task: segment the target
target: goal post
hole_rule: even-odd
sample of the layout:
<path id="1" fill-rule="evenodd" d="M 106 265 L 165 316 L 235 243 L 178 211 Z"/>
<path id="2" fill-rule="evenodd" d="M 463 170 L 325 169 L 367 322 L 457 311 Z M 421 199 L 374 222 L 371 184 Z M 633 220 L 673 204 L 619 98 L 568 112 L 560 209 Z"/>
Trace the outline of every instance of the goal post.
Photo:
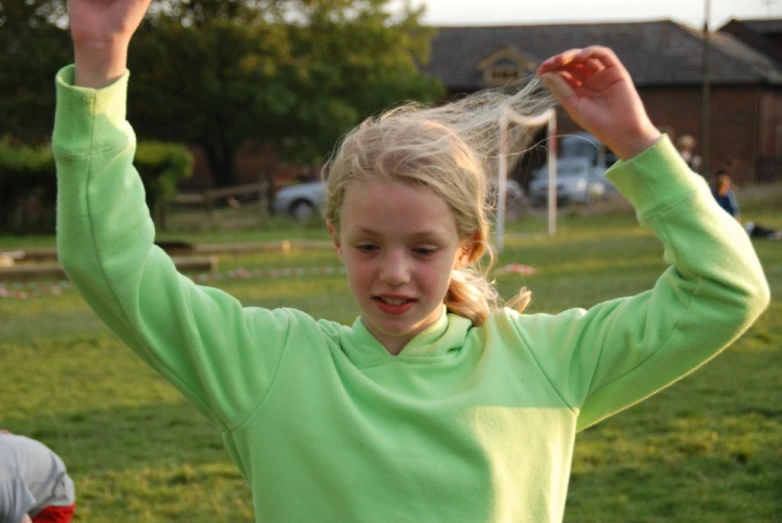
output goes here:
<path id="1" fill-rule="evenodd" d="M 548 153 L 547 158 L 549 183 L 548 188 L 548 235 L 553 236 L 556 232 L 557 203 L 556 186 L 556 160 L 557 156 L 556 137 L 556 113 L 554 109 L 550 109 L 539 115 L 531 117 L 521 115 L 507 108 L 500 116 L 499 127 L 498 183 L 496 217 L 496 248 L 498 253 L 502 253 L 504 242 L 507 196 L 508 156 L 508 129 L 510 124 L 517 124 L 532 128 L 536 128 L 547 124 L 547 131 Z"/>

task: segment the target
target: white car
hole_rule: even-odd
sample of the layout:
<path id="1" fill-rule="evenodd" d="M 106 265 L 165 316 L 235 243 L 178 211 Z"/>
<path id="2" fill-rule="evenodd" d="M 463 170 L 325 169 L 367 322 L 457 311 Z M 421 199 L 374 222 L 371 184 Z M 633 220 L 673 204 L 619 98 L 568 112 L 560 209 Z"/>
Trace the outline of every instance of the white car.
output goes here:
<path id="1" fill-rule="evenodd" d="M 272 206 L 275 215 L 287 215 L 301 222 L 307 221 L 317 214 L 322 215 L 325 202 L 325 184 L 321 181 L 294 185 L 283 188 L 276 192 Z M 507 184 L 507 191 L 506 200 L 509 207 L 520 201 L 523 197 L 523 190 L 516 180 L 508 179 Z M 496 198 L 496 178 L 490 182 L 490 198 Z"/>
<path id="2" fill-rule="evenodd" d="M 523 198 L 524 194 L 522 187 L 518 182 L 508 177 L 506 187 L 506 202 L 508 206 L 512 205 L 519 201 Z M 498 179 L 495 177 L 490 180 L 488 188 L 489 192 L 489 196 L 493 202 L 496 202 L 497 192 L 499 190 L 498 183 Z"/>
<path id="3" fill-rule="evenodd" d="M 612 184 L 605 177 L 605 168 L 593 166 L 589 158 L 580 158 L 560 158 L 557 162 L 557 201 L 564 203 L 589 203 L 603 199 L 610 194 L 616 191 Z M 534 204 L 543 205 L 547 202 L 549 182 L 548 175 L 548 165 L 544 165 L 536 174 L 530 185 L 530 195 Z"/>
<path id="4" fill-rule="evenodd" d="M 276 192 L 272 205 L 274 213 L 280 215 L 287 215 L 300 222 L 307 221 L 317 214 L 322 216 L 325 200 L 325 184 L 319 181 L 285 187 Z"/>

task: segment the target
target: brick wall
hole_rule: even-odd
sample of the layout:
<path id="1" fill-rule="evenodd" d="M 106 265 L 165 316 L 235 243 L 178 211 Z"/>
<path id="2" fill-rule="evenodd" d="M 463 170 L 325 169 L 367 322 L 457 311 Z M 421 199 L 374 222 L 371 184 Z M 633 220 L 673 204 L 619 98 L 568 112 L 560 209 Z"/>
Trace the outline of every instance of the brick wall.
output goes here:
<path id="1" fill-rule="evenodd" d="M 782 157 L 782 92 L 769 92 L 764 92 L 762 97 L 763 111 L 763 117 L 760 128 L 760 155 L 766 157 Z"/>
<path id="2" fill-rule="evenodd" d="M 711 95 L 711 142 L 710 169 L 711 173 L 733 158 L 737 162 L 733 174 L 737 182 L 754 181 L 757 156 L 779 156 L 777 130 L 782 123 L 782 94 L 762 90 L 758 87 L 736 87 L 714 86 Z M 696 152 L 702 155 L 701 116 L 701 87 L 650 87 L 638 89 L 653 123 L 670 134 L 673 140 L 683 134 L 691 134 L 697 141 Z M 248 142 L 237 155 L 237 166 L 242 184 L 256 182 L 259 175 L 270 172 L 277 178 L 295 178 L 303 168 L 288 165 L 281 161 L 273 148 L 255 145 Z M 196 164 L 193 178 L 184 182 L 181 188 L 188 190 L 197 190 L 212 186 L 207 166 L 200 151 L 194 149 Z M 563 111 L 559 111 L 558 132 L 564 134 L 580 130 Z M 541 158 L 529 158 L 535 168 L 545 159 Z"/>
<path id="3" fill-rule="evenodd" d="M 763 94 L 759 87 L 728 87 L 714 86 L 711 93 L 711 127 L 710 132 L 711 142 L 710 169 L 712 173 L 730 159 L 734 159 L 738 162 L 734 173 L 737 182 L 754 180 L 755 160 L 759 152 L 760 106 Z M 696 152 L 702 155 L 701 111 L 702 107 L 700 87 L 656 88 L 649 87 L 638 89 L 653 123 L 672 135 L 672 140 L 683 134 L 691 134 L 697 141 Z M 577 126 L 565 116 L 560 115 L 560 132 L 565 133 L 578 130 Z"/>

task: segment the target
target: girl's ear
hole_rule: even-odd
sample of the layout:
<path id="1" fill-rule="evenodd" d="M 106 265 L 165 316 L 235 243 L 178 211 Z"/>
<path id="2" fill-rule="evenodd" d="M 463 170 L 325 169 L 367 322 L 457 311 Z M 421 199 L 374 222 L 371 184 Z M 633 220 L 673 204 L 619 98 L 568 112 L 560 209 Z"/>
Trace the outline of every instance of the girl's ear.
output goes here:
<path id="1" fill-rule="evenodd" d="M 457 251 L 454 263 L 454 269 L 461 269 L 470 263 L 474 257 L 477 249 L 480 244 L 480 233 L 476 231 L 473 235 L 465 237 L 460 242 L 460 247 Z"/>
<path id="2" fill-rule="evenodd" d="M 339 259 L 344 263 L 339 235 L 338 231 L 334 224 L 331 220 L 327 220 L 327 228 L 331 237 L 337 252 Z"/>

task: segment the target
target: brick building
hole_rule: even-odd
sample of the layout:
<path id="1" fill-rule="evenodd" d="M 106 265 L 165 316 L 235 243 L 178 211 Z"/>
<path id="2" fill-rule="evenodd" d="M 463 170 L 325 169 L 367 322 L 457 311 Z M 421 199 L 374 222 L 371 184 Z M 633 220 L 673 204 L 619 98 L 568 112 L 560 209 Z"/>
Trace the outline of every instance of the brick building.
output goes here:
<path id="1" fill-rule="evenodd" d="M 761 141 L 760 153 L 756 163 L 757 170 L 756 176 L 762 179 L 780 179 L 782 171 L 782 109 L 780 102 L 782 95 L 779 90 L 768 90 L 764 93 L 762 113 L 765 117 L 761 130 L 760 143 Z M 764 20 L 732 20 L 726 24 L 719 30 L 719 34 L 728 35 L 773 61 L 772 68 L 777 69 L 782 67 L 782 19 L 766 19 Z"/>
<path id="2" fill-rule="evenodd" d="M 598 44 L 612 48 L 627 67 L 655 124 L 675 138 L 683 134 L 693 135 L 699 144 L 703 143 L 702 117 L 703 41 L 701 32 L 671 21 L 653 21 L 636 23 L 582 24 L 483 27 L 442 27 L 432 42 L 431 60 L 423 70 L 441 79 L 450 95 L 473 92 L 486 87 L 524 78 L 533 73 L 541 61 L 565 49 Z M 736 178 L 740 181 L 753 181 L 761 174 L 757 164 L 782 156 L 782 64 L 725 31 L 712 34 L 710 55 L 711 83 L 711 125 L 708 131 L 711 143 L 709 162 L 712 171 L 728 160 L 738 160 Z M 559 131 L 565 133 L 579 130 L 561 111 L 558 116 Z M 768 177 L 777 174 L 766 169 L 763 174 Z"/>
<path id="3" fill-rule="evenodd" d="M 627 67 L 655 124 L 675 138 L 683 134 L 694 135 L 699 145 L 696 151 L 700 154 L 704 136 L 702 127 L 703 37 L 701 32 L 670 20 L 645 22 L 541 25 L 520 26 L 441 27 L 432 42 L 431 60 L 422 70 L 440 79 L 451 96 L 522 79 L 532 74 L 542 60 L 566 49 L 598 44 L 612 48 Z M 711 172 L 729 160 L 737 160 L 736 179 L 743 182 L 782 179 L 782 20 L 733 21 L 711 35 L 710 67 L 711 73 L 711 114 L 709 163 Z M 271 149 L 248 142 L 237 155 L 237 167 L 243 182 L 252 183 L 262 173 L 291 178 L 301 174 L 301 169 L 284 164 Z M 206 164 L 197 149 L 195 176 L 184 183 L 191 190 L 211 185 Z M 543 150 L 526 156 L 518 167 L 521 177 L 546 159 Z M 579 129 L 564 113 L 559 112 L 559 132 L 566 133 Z"/>

